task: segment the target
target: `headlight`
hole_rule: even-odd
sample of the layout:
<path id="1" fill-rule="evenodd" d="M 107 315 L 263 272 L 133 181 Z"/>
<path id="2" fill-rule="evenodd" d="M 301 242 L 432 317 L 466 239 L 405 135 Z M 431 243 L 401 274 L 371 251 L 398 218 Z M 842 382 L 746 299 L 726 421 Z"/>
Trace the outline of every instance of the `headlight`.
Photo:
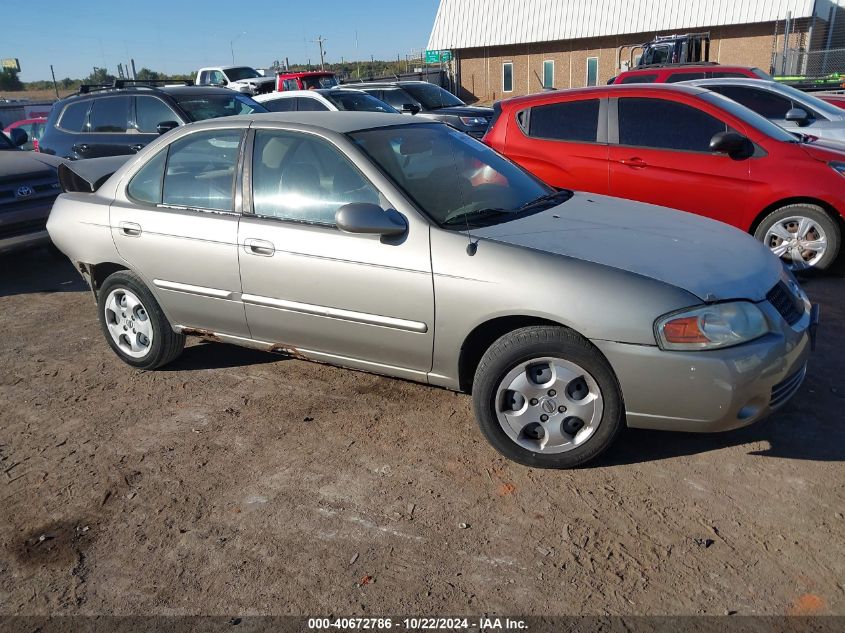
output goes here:
<path id="1" fill-rule="evenodd" d="M 831 161 L 827 164 L 838 173 L 841 175 L 845 176 L 845 162 Z"/>
<path id="2" fill-rule="evenodd" d="M 655 332 L 657 343 L 663 350 L 705 350 L 728 347 L 754 340 L 769 332 L 769 326 L 763 313 L 755 304 L 744 301 L 733 302 L 703 306 L 665 315 L 655 322 Z"/>
<path id="3" fill-rule="evenodd" d="M 486 118 L 482 117 L 459 117 L 462 123 L 467 126 L 479 126 L 488 124 Z"/>

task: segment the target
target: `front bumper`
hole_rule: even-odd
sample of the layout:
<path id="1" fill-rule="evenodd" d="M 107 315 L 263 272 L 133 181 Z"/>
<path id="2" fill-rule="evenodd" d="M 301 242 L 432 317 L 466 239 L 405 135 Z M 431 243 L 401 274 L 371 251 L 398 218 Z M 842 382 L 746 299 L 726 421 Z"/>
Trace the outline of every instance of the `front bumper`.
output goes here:
<path id="1" fill-rule="evenodd" d="M 46 223 L 50 213 L 55 196 L 45 198 L 43 197 L 21 205 L 16 205 L 13 210 L 3 209 L 0 215 L 0 253 L 7 253 L 30 247 L 49 243 L 50 239 L 46 229 Z"/>
<path id="2" fill-rule="evenodd" d="M 731 348 L 701 352 L 664 351 L 657 347 L 602 341 L 592 341 L 604 353 L 617 375 L 624 398 L 628 427 L 693 432 L 717 432 L 743 427 L 759 420 L 786 403 L 799 389 L 804 379 L 811 346 L 811 336 L 818 318 L 818 310 L 808 310 L 799 322 L 790 328 L 774 309 L 761 304 L 771 323 L 780 323 L 780 328 L 757 340 Z"/>

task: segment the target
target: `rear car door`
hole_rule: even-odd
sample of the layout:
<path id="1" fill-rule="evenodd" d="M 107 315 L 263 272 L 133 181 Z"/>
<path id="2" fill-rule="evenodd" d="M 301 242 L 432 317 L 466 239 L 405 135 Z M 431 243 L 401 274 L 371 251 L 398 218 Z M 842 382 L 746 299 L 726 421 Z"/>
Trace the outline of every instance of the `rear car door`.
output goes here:
<path id="1" fill-rule="evenodd" d="M 393 238 L 341 232 L 335 224 L 335 212 L 346 203 L 365 202 L 396 209 L 397 201 L 388 199 L 376 183 L 388 188 L 385 177 L 359 155 L 359 161 L 350 160 L 351 142 L 341 146 L 319 135 L 282 129 L 256 129 L 252 152 L 250 202 L 245 201 L 239 232 L 242 297 L 252 337 L 277 347 L 298 350 L 309 357 L 374 371 L 387 367 L 410 378 L 424 379 L 431 366 L 434 306 L 428 223 L 415 214 L 406 214 L 407 233 Z"/>
<path id="2" fill-rule="evenodd" d="M 506 143 L 508 156 L 547 183 L 558 188 L 570 188 L 604 194 L 608 193 L 609 177 L 606 113 L 607 100 L 598 98 L 585 98 L 533 106 L 517 112 L 509 130 Z"/>
<path id="3" fill-rule="evenodd" d="M 238 300 L 240 290 L 237 239 L 236 175 L 241 157 L 242 142 L 248 123 L 244 122 L 191 133 L 177 132 L 174 140 L 126 177 L 111 208 L 110 221 L 114 242 L 120 254 L 154 291 L 173 324 L 242 337 L 249 337 L 243 306 Z"/>
<path id="4" fill-rule="evenodd" d="M 131 154 L 138 150 L 132 148 L 136 140 L 132 138 L 134 130 L 131 125 L 130 118 L 133 99 L 130 95 L 111 95 L 99 97 L 94 100 L 88 115 L 88 122 L 83 128 L 83 133 L 81 137 L 73 146 L 73 150 L 82 158 L 92 158 Z"/>
<path id="5" fill-rule="evenodd" d="M 610 195 L 636 200 L 697 213 L 729 223 L 736 223 L 735 217 L 747 206 L 750 160 L 735 160 L 726 155 L 709 151 L 710 140 L 717 133 L 732 130 L 744 135 L 746 130 L 731 127 L 714 112 L 705 111 L 691 104 L 663 98 L 632 96 L 609 100 Z"/>

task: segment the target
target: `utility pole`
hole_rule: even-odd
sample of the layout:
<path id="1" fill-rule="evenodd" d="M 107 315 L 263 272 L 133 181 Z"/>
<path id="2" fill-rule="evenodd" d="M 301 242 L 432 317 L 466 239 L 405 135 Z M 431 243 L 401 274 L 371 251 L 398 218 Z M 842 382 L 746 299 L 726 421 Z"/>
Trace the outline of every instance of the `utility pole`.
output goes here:
<path id="1" fill-rule="evenodd" d="M 136 71 L 135 62 L 134 58 L 131 58 L 130 60 L 132 75 L 132 79 L 137 79 L 137 75 Z"/>
<path id="2" fill-rule="evenodd" d="M 324 54 L 323 43 L 328 40 L 320 35 L 315 40 L 319 47 L 320 53 L 320 69 L 324 71 Z"/>
<path id="3" fill-rule="evenodd" d="M 52 63 L 50 66 L 53 83 L 57 99 L 59 99 L 59 93 L 55 76 L 55 72 L 54 71 Z"/>

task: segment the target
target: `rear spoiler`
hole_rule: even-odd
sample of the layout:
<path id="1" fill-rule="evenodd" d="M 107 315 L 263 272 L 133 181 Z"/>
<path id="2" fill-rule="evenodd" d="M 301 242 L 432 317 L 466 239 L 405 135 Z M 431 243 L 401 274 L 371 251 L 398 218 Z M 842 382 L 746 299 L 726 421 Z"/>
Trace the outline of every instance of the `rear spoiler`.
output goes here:
<path id="1" fill-rule="evenodd" d="M 118 170 L 132 155 L 122 155 L 109 157 L 86 159 L 64 162 L 58 167 L 58 176 L 61 187 L 64 192 L 71 192 L 94 193 L 104 184 L 106 180 Z"/>

